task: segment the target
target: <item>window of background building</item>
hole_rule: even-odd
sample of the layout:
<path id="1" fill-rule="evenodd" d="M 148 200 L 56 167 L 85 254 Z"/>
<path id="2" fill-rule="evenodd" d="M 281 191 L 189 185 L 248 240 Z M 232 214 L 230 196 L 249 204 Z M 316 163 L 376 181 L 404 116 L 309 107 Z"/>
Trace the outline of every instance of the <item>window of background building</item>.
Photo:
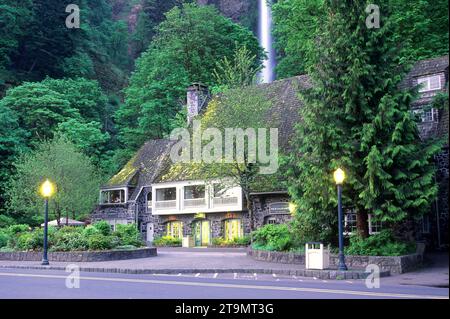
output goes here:
<path id="1" fill-rule="evenodd" d="M 419 91 L 420 93 L 425 92 L 437 90 L 441 89 L 441 85 L 440 76 L 438 75 L 434 75 L 432 76 L 428 76 L 419 78 L 418 81 L 419 86 L 420 84 Z"/>
<path id="2" fill-rule="evenodd" d="M 156 201 L 167 201 L 176 200 L 176 188 L 174 187 L 170 188 L 158 189 L 156 191 Z"/>

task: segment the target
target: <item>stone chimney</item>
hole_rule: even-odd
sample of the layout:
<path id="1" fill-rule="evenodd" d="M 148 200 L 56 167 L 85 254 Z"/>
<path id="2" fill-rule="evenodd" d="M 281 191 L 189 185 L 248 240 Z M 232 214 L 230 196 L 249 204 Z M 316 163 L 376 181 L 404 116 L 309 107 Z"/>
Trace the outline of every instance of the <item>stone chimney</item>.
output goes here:
<path id="1" fill-rule="evenodd" d="M 209 91 L 206 85 L 199 83 L 195 83 L 188 87 L 187 92 L 187 118 L 188 126 L 192 122 L 193 118 L 198 115 L 207 104 L 209 99 Z"/>

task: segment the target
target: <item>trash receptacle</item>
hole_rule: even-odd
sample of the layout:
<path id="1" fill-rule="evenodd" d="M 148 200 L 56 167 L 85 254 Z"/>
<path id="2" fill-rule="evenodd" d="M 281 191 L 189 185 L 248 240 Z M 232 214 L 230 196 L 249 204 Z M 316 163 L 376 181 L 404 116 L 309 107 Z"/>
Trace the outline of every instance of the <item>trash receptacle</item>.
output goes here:
<path id="1" fill-rule="evenodd" d="M 184 236 L 182 240 L 182 247 L 187 248 L 192 247 L 191 244 L 191 240 L 190 236 Z"/>
<path id="2" fill-rule="evenodd" d="M 305 269 L 327 269 L 329 266 L 329 249 L 325 249 L 323 243 L 317 242 L 310 242 L 305 244 Z"/>

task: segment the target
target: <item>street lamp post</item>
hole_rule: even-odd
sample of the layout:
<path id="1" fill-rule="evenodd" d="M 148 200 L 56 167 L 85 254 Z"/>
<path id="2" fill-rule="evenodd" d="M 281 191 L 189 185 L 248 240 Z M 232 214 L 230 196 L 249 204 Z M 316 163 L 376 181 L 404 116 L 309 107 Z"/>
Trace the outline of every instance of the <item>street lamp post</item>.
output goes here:
<path id="1" fill-rule="evenodd" d="M 337 185 L 338 201 L 338 220 L 339 242 L 339 264 L 338 269 L 343 271 L 347 270 L 347 266 L 345 264 L 344 247 L 343 228 L 343 224 L 342 201 L 342 184 L 345 178 L 345 173 L 342 169 L 338 168 L 334 173 L 334 179 Z"/>
<path id="2" fill-rule="evenodd" d="M 49 265 L 47 250 L 48 250 L 48 203 L 49 199 L 53 194 L 55 190 L 55 188 L 53 184 L 47 179 L 41 186 L 40 188 L 40 192 L 43 197 L 44 197 L 45 201 L 45 210 L 44 231 L 44 241 L 43 254 L 42 265 Z"/>

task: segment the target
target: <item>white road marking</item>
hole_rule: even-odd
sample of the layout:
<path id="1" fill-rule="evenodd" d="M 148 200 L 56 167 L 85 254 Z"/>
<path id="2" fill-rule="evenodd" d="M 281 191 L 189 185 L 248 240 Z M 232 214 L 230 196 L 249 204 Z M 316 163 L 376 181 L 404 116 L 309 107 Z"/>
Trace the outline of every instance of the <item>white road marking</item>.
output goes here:
<path id="1" fill-rule="evenodd" d="M 320 293 L 324 293 L 344 295 L 351 295 L 377 297 L 407 298 L 430 299 L 449 299 L 449 296 L 420 295 L 414 294 L 390 293 L 386 292 L 373 292 L 363 291 L 341 290 L 334 289 L 312 288 L 286 287 L 280 286 L 247 285 L 237 284 L 212 283 L 200 282 L 191 282 L 160 280 L 139 279 L 123 278 L 117 278 L 81 276 L 80 279 L 94 281 L 117 282 L 140 283 L 153 284 L 176 285 L 186 286 L 207 287 L 233 288 L 238 289 L 270 290 L 283 291 L 287 291 Z M 0 276 L 11 277 L 47 278 L 48 279 L 65 279 L 68 277 L 64 275 L 48 275 L 28 274 L 6 273 L 0 273 Z"/>
<path id="2" fill-rule="evenodd" d="M 200 273 L 195 274 L 195 277 L 199 277 L 200 275 Z"/>
<path id="3" fill-rule="evenodd" d="M 213 276 L 213 278 L 217 278 L 218 277 L 218 273 L 215 273 Z"/>
<path id="4" fill-rule="evenodd" d="M 272 275 L 275 279 L 277 276 L 274 272 Z"/>
<path id="5" fill-rule="evenodd" d="M 234 273 L 234 279 L 237 279 L 237 273 Z"/>
<path id="6" fill-rule="evenodd" d="M 292 275 L 293 279 L 297 279 L 297 276 L 293 275 L 293 277 Z"/>
<path id="7" fill-rule="evenodd" d="M 346 283 L 348 283 L 352 284 L 354 282 L 350 281 L 346 281 Z"/>

